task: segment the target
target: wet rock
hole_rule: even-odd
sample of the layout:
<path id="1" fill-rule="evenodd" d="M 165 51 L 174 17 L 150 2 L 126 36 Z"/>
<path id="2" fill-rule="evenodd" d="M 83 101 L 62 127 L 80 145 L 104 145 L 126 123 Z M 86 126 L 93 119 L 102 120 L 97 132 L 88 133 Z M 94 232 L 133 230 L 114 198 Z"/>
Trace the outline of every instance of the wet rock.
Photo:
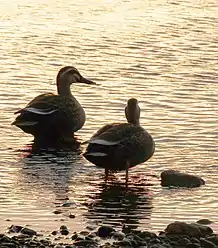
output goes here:
<path id="1" fill-rule="evenodd" d="M 94 226 L 88 226 L 85 228 L 91 231 L 95 230 L 97 228 Z"/>
<path id="2" fill-rule="evenodd" d="M 198 224 L 205 225 L 209 225 L 213 223 L 214 222 L 208 219 L 201 219 L 197 221 Z"/>
<path id="3" fill-rule="evenodd" d="M 25 235 L 32 236 L 37 235 L 37 232 L 35 230 L 25 227 L 24 227 L 19 231 L 23 234 L 27 234 Z"/>
<path id="4" fill-rule="evenodd" d="M 60 210 L 54 210 L 53 213 L 56 214 L 61 214 L 63 212 Z"/>
<path id="5" fill-rule="evenodd" d="M 78 241 L 75 241 L 74 244 L 76 247 L 84 247 L 91 248 L 98 247 L 98 243 L 96 241 L 90 240 L 82 240 Z"/>
<path id="6" fill-rule="evenodd" d="M 9 232 L 14 233 L 19 233 L 23 227 L 18 225 L 11 225 L 9 228 Z"/>
<path id="7" fill-rule="evenodd" d="M 52 231 L 51 234 L 55 236 L 56 235 L 58 234 L 58 231 Z"/>
<path id="8" fill-rule="evenodd" d="M 76 240 L 78 237 L 78 235 L 75 231 L 71 237 L 72 240 Z"/>
<path id="9" fill-rule="evenodd" d="M 69 233 L 69 232 L 68 228 L 64 225 L 63 224 L 60 228 L 60 231 L 61 235 L 68 235 Z"/>
<path id="10" fill-rule="evenodd" d="M 70 213 L 68 216 L 68 217 L 72 219 L 76 217 L 75 215 Z"/>
<path id="11" fill-rule="evenodd" d="M 212 242 L 217 246 L 218 246 L 218 234 L 215 234 L 208 236 L 207 239 L 208 240 Z"/>
<path id="12" fill-rule="evenodd" d="M 88 236 L 89 234 L 89 232 L 87 231 L 82 231 L 78 234 L 85 236 Z"/>
<path id="13" fill-rule="evenodd" d="M 124 239 L 125 235 L 123 232 L 117 231 L 119 232 L 113 232 L 112 234 L 112 238 L 113 238 L 120 241 Z"/>
<path id="14" fill-rule="evenodd" d="M 201 178 L 198 176 L 192 175 L 187 173 L 183 173 L 175 170 L 166 170 L 161 173 L 161 185 L 169 187 L 169 186 L 180 187 L 198 187 L 205 184 L 205 181 Z"/>
<path id="15" fill-rule="evenodd" d="M 204 238 L 200 238 L 200 242 L 202 247 L 207 248 L 216 248 L 217 246 L 212 242 Z"/>
<path id="16" fill-rule="evenodd" d="M 71 207 L 76 204 L 72 202 L 65 202 L 67 203 L 63 203 L 62 206 L 63 207 Z"/>
<path id="17" fill-rule="evenodd" d="M 113 228 L 109 226 L 103 226 L 99 227 L 99 228 L 97 232 L 97 234 L 99 237 L 106 238 L 111 236 L 111 233 L 115 231 L 114 228 Z"/>
<path id="18" fill-rule="evenodd" d="M 188 224 L 184 222 L 175 222 L 170 224 L 166 227 L 165 232 L 168 234 L 187 235 L 193 237 L 203 237 L 207 235 L 212 234 L 213 231 L 212 230 L 210 227 L 205 226 L 195 223 Z"/>
<path id="19" fill-rule="evenodd" d="M 87 237 L 93 238 L 92 239 L 97 237 L 96 233 L 94 232 L 90 232 L 92 233 L 89 233 Z"/>
<path id="20" fill-rule="evenodd" d="M 2 248 L 16 248 L 17 246 L 17 245 L 13 243 L 3 242 L 2 242 L 0 246 Z"/>

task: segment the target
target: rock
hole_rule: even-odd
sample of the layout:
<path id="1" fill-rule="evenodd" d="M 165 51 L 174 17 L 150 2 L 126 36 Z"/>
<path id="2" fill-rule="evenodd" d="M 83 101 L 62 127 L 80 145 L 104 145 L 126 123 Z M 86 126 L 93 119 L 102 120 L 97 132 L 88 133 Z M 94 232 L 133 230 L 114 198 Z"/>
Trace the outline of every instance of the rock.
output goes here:
<path id="1" fill-rule="evenodd" d="M 114 228 L 113 228 L 109 226 L 103 226 L 99 227 L 99 228 L 97 232 L 97 234 L 99 237 L 106 238 L 111 236 L 111 233 L 115 231 Z"/>
<path id="2" fill-rule="evenodd" d="M 56 235 L 58 234 L 58 231 L 54 230 L 56 231 L 52 231 L 51 234 L 55 236 Z"/>
<path id="3" fill-rule="evenodd" d="M 37 232 L 35 230 L 25 227 L 23 227 L 20 231 L 21 233 L 26 235 L 31 236 L 37 235 Z"/>
<path id="4" fill-rule="evenodd" d="M 204 237 L 208 235 L 211 235 L 213 232 L 212 228 L 211 228 L 208 226 L 203 225 L 196 223 L 192 223 L 189 225 L 195 226 L 200 230 L 201 236 L 202 237 Z"/>
<path id="5" fill-rule="evenodd" d="M 9 232 L 14 233 L 19 233 L 23 227 L 18 225 L 11 225 L 9 228 Z"/>
<path id="6" fill-rule="evenodd" d="M 113 232 L 112 234 L 112 238 L 113 238 L 120 241 L 124 239 L 125 238 L 125 234 L 123 232 L 119 231 L 117 232 Z"/>
<path id="7" fill-rule="evenodd" d="M 218 246 L 218 234 L 213 234 L 215 235 L 209 235 L 211 236 L 207 237 L 207 241 L 208 240 L 212 242 L 216 245 Z"/>
<path id="8" fill-rule="evenodd" d="M 202 247 L 207 248 L 216 248 L 217 247 L 214 243 L 210 241 L 205 239 L 206 238 L 200 238 L 200 242 Z"/>
<path id="9" fill-rule="evenodd" d="M 98 243 L 96 241 L 90 240 L 82 240 L 78 241 L 75 241 L 74 244 L 76 247 L 84 247 L 91 248 L 98 247 Z"/>
<path id="10" fill-rule="evenodd" d="M 201 178 L 198 176 L 193 175 L 185 173 L 180 172 L 175 170 L 166 170 L 161 173 L 161 186 L 165 186 L 186 187 L 198 187 L 205 184 L 205 181 Z"/>
<path id="11" fill-rule="evenodd" d="M 68 230 L 67 226 L 63 225 L 60 227 L 60 231 L 61 235 L 68 235 L 69 234 L 69 230 Z"/>
<path id="12" fill-rule="evenodd" d="M 77 217 L 75 215 L 70 213 L 68 216 L 70 218 L 72 218 L 70 219 Z"/>
<path id="13" fill-rule="evenodd" d="M 63 212 L 60 210 L 54 210 L 53 213 L 56 214 L 61 214 Z"/>
<path id="14" fill-rule="evenodd" d="M 83 236 L 88 236 L 89 234 L 89 232 L 87 231 L 80 231 L 79 234 Z"/>
<path id="15" fill-rule="evenodd" d="M 71 237 L 72 240 L 76 240 L 78 237 L 78 235 L 75 231 Z"/>
<path id="16" fill-rule="evenodd" d="M 195 223 L 188 224 L 184 222 L 175 222 L 168 225 L 165 230 L 166 234 L 172 234 L 183 235 L 187 235 L 191 237 L 204 237 L 207 235 L 208 235 L 212 234 L 213 230 L 209 227 L 205 226 Z"/>
<path id="17" fill-rule="evenodd" d="M 197 221 L 198 224 L 207 225 L 209 225 L 213 223 L 214 222 L 208 219 L 201 219 Z"/>

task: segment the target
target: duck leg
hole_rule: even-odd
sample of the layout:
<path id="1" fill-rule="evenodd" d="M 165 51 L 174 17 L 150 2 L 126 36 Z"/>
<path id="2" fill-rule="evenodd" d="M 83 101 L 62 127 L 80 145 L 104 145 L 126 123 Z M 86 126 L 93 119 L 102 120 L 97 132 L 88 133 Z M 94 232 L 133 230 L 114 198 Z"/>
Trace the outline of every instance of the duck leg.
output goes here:
<path id="1" fill-rule="evenodd" d="M 105 182 L 107 182 L 109 174 L 109 171 L 106 167 L 105 169 Z"/>
<path id="2" fill-rule="evenodd" d="M 129 167 L 129 163 L 127 160 L 126 167 L 126 171 L 125 182 L 127 188 L 128 182 L 128 173 Z"/>

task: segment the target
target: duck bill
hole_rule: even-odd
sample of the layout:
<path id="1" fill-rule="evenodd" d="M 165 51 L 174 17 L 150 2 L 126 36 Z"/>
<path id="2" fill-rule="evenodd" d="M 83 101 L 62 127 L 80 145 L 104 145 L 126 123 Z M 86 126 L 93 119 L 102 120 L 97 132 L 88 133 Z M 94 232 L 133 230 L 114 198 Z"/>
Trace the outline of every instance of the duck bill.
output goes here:
<path id="1" fill-rule="evenodd" d="M 81 79 L 81 83 L 90 84 L 95 85 L 96 83 L 83 77 Z"/>

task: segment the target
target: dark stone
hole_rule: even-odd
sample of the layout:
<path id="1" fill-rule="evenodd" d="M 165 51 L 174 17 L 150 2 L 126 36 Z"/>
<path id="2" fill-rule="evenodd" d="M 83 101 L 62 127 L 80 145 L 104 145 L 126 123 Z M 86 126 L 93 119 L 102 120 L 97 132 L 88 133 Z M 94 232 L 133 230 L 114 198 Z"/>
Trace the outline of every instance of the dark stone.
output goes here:
<path id="1" fill-rule="evenodd" d="M 19 233 L 23 227 L 18 225 L 11 225 L 9 228 L 9 232 L 15 233 Z"/>
<path id="2" fill-rule="evenodd" d="M 125 237 L 122 241 L 118 242 L 119 247 L 128 247 L 126 248 L 131 247 L 132 247 L 131 240 L 130 240 L 126 238 Z"/>
<path id="3" fill-rule="evenodd" d="M 74 214 L 69 214 L 68 217 L 72 219 L 76 217 Z"/>
<path id="4" fill-rule="evenodd" d="M 75 241 L 74 244 L 76 247 L 82 247 L 93 248 L 91 247 L 95 248 L 93 247 L 98 247 L 98 243 L 96 241 L 90 240 L 81 240 L 79 241 Z"/>
<path id="5" fill-rule="evenodd" d="M 184 238 L 180 239 L 178 243 L 181 245 L 187 246 L 188 245 L 192 243 L 188 238 Z"/>
<path id="6" fill-rule="evenodd" d="M 67 229 L 61 229 L 60 231 L 61 235 L 68 235 L 69 234 L 69 230 Z"/>
<path id="7" fill-rule="evenodd" d="M 187 235 L 191 237 L 203 237 L 212 233 L 213 232 L 211 228 L 206 226 L 201 225 L 196 223 L 188 224 L 184 222 L 173 222 L 167 226 L 165 230 L 166 234 L 172 234 L 183 235 Z"/>
<path id="8" fill-rule="evenodd" d="M 63 212 L 60 210 L 56 210 L 52 212 L 55 214 L 61 214 Z"/>
<path id="9" fill-rule="evenodd" d="M 89 232 L 87 231 L 82 231 L 78 234 L 85 236 L 88 236 L 89 234 Z"/>
<path id="10" fill-rule="evenodd" d="M 72 240 L 76 240 L 78 238 L 78 234 L 76 232 L 74 233 L 73 234 L 71 237 Z"/>
<path id="11" fill-rule="evenodd" d="M 155 233 L 146 231 L 141 231 L 143 232 L 140 232 L 139 236 L 142 238 L 147 238 L 152 239 L 157 237 L 157 235 Z"/>
<path id="12" fill-rule="evenodd" d="M 213 234 L 215 235 L 212 235 L 208 237 L 207 236 L 207 240 L 211 241 L 212 242 L 216 245 L 218 246 L 218 234 Z"/>
<path id="13" fill-rule="evenodd" d="M 111 236 L 111 233 L 115 231 L 114 228 L 113 228 L 109 226 L 103 226 L 99 227 L 99 228 L 97 232 L 97 234 L 99 237 L 106 238 Z"/>
<path id="14" fill-rule="evenodd" d="M 0 247 L 3 248 L 1 247 L 10 248 L 15 248 L 18 246 L 16 244 L 12 243 L 5 242 L 1 242 Z"/>
<path id="15" fill-rule="evenodd" d="M 216 245 L 212 242 L 208 240 L 207 240 L 204 238 L 200 238 L 200 242 L 202 247 L 205 248 L 216 248 Z"/>
<path id="16" fill-rule="evenodd" d="M 86 237 L 95 238 L 96 238 L 97 234 L 96 236 L 96 233 L 92 232 L 93 233 L 88 233 L 90 234 Z"/>
<path id="17" fill-rule="evenodd" d="M 63 225 L 61 227 L 60 225 L 60 230 L 67 230 L 68 229 L 67 226 Z"/>
<path id="18" fill-rule="evenodd" d="M 58 234 L 58 231 L 52 231 L 52 233 L 51 234 L 55 236 L 56 235 Z"/>
<path id="19" fill-rule="evenodd" d="M 123 232 L 113 232 L 112 234 L 112 238 L 113 238 L 120 241 L 124 239 L 125 235 Z"/>
<path id="20" fill-rule="evenodd" d="M 23 227 L 20 232 L 23 234 L 31 236 L 37 235 L 37 232 L 35 230 L 25 227 Z"/>
<path id="21" fill-rule="evenodd" d="M 62 206 L 63 207 L 72 207 L 70 206 L 75 205 L 75 203 L 71 202 L 65 202 L 67 203 L 63 203 Z"/>
<path id="22" fill-rule="evenodd" d="M 203 225 L 196 223 L 192 223 L 189 225 L 195 226 L 199 229 L 202 237 L 204 237 L 208 235 L 211 235 L 213 232 L 212 228 L 211 228 L 208 226 Z"/>
<path id="23" fill-rule="evenodd" d="M 196 222 L 199 224 L 204 225 L 208 225 L 214 223 L 208 219 L 201 219 Z"/>
<path id="24" fill-rule="evenodd" d="M 175 170 L 166 170 L 161 173 L 161 185 L 164 186 L 171 187 L 169 186 L 180 187 L 198 187 L 205 184 L 205 181 L 201 178 L 198 176 L 193 175 L 185 173 L 180 172 Z"/>
<path id="25" fill-rule="evenodd" d="M 188 248 L 201 248 L 201 247 L 200 243 L 190 243 L 192 244 L 188 244 L 187 247 Z"/>

